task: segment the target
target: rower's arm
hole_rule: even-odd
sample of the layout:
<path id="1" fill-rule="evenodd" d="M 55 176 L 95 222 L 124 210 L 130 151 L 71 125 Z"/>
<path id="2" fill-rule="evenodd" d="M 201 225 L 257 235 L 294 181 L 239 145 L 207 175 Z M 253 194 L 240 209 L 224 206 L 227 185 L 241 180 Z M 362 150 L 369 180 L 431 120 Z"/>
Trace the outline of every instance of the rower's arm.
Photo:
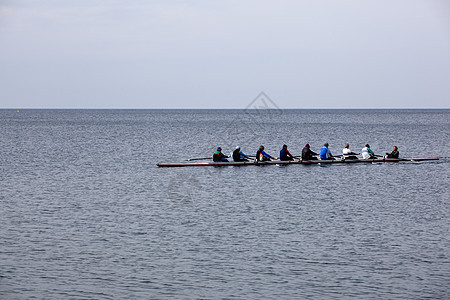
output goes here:
<path id="1" fill-rule="evenodd" d="M 262 151 L 261 153 L 266 157 L 274 159 L 276 159 L 276 158 L 266 153 L 267 152 Z"/>

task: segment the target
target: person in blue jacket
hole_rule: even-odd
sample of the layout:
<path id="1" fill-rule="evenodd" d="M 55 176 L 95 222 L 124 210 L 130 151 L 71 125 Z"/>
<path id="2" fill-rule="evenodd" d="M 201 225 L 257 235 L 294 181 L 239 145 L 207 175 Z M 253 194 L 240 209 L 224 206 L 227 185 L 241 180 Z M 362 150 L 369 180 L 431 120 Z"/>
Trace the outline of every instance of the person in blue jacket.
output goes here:
<path id="1" fill-rule="evenodd" d="M 320 150 L 320 159 L 323 160 L 334 160 L 334 158 L 330 151 L 328 147 L 330 145 L 327 143 L 325 143 L 323 147 Z"/>
<path id="2" fill-rule="evenodd" d="M 283 147 L 280 152 L 280 160 L 283 161 L 290 161 L 294 160 L 294 158 L 288 150 L 287 147 L 287 145 L 283 145 Z"/>

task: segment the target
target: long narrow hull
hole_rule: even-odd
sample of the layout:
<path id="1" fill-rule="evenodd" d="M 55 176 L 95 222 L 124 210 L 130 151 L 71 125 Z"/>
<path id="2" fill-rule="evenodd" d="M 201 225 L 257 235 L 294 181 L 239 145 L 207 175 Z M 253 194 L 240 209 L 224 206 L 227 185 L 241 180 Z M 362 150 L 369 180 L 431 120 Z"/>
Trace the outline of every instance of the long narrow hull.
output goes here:
<path id="1" fill-rule="evenodd" d="M 300 160 L 292 161 L 274 161 L 256 162 L 252 161 L 244 162 L 201 162 L 179 163 L 159 163 L 155 166 L 162 167 L 202 167 L 211 166 L 215 167 L 226 166 L 241 166 L 256 165 L 260 166 L 269 165 L 280 165 L 303 164 L 309 165 L 312 164 L 329 164 L 356 163 L 375 163 L 390 162 L 425 161 L 439 160 L 439 158 L 402 158 L 398 159 L 386 158 L 380 158 L 376 159 L 359 159 L 349 160 L 351 159 L 343 160 L 318 160 L 304 161 Z"/>

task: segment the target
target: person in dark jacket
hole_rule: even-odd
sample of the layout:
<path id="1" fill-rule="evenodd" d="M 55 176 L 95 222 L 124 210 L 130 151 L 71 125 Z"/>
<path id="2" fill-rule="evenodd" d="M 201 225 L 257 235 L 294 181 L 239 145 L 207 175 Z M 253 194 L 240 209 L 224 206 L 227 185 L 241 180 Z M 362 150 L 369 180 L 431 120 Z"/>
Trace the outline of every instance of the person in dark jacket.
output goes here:
<path id="1" fill-rule="evenodd" d="M 261 145 L 259 148 L 259 149 L 256 154 L 256 157 L 257 161 L 270 161 L 272 159 L 276 159 L 275 157 L 271 156 L 264 151 L 264 146 Z"/>
<path id="2" fill-rule="evenodd" d="M 294 158 L 288 150 L 287 147 L 287 145 L 283 145 L 283 147 L 280 152 L 280 160 L 283 161 L 290 161 L 294 160 Z"/>
<path id="3" fill-rule="evenodd" d="M 217 151 L 214 152 L 213 157 L 213 161 L 216 162 L 227 162 L 229 161 L 225 158 L 228 157 L 224 155 L 221 151 L 222 150 L 220 146 L 219 148 L 218 146 Z"/>
<path id="4" fill-rule="evenodd" d="M 386 154 L 386 158 L 397 158 L 395 159 L 399 158 L 399 153 L 398 148 L 397 146 L 393 146 L 393 151 L 390 153 L 384 153 Z"/>
<path id="5" fill-rule="evenodd" d="M 234 149 L 233 154 L 232 156 L 234 161 L 248 161 L 248 159 L 249 157 L 242 152 L 240 148 L 240 146 L 237 146 L 235 150 Z"/>
<path id="6" fill-rule="evenodd" d="M 317 157 L 312 156 L 314 155 L 319 155 L 319 154 L 314 152 L 310 150 L 310 145 L 308 144 L 306 144 L 302 151 L 302 160 L 317 160 Z"/>

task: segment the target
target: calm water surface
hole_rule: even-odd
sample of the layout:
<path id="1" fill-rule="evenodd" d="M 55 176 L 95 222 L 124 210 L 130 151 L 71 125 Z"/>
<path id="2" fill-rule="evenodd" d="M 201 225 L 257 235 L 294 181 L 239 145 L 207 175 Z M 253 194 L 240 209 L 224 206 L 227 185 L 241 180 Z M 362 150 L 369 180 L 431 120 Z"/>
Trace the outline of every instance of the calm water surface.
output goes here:
<path id="1" fill-rule="evenodd" d="M 115 299 L 126 298 L 159 299 L 319 299 L 353 298 L 362 299 L 450 299 L 449 170 L 450 110 L 301 110 L 267 111 L 221 110 L 21 110 L 0 110 L 0 299 Z M 209 157 L 218 145 L 228 153 L 238 144 L 244 152 L 253 155 L 261 143 L 269 153 L 277 157 L 282 144 L 286 143 L 292 153 L 299 154 L 304 144 L 310 143 L 313 150 L 318 150 L 324 142 L 329 142 L 332 153 L 339 153 L 347 141 L 357 153 L 368 142 L 376 153 L 383 153 L 398 145 L 402 157 L 441 157 L 438 162 L 310 166 L 298 165 L 286 166 L 160 169 L 155 167 L 156 162 L 179 162 L 191 157 Z"/>

